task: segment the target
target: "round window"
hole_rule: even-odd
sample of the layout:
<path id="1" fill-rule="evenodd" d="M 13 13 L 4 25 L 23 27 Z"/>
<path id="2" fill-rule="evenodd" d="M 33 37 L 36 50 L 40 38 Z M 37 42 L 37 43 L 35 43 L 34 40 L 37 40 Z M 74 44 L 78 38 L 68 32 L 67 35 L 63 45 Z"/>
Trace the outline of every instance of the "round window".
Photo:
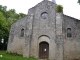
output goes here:
<path id="1" fill-rule="evenodd" d="M 47 12 L 43 12 L 41 15 L 42 18 L 45 19 L 48 17 L 48 13 Z"/>

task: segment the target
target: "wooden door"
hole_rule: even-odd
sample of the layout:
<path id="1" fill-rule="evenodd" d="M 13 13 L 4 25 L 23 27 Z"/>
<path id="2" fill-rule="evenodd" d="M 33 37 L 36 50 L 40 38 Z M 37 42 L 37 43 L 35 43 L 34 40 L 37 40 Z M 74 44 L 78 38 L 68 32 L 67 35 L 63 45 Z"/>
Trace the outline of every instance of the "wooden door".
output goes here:
<path id="1" fill-rule="evenodd" d="M 41 42 L 39 45 L 39 58 L 44 59 L 48 58 L 49 56 L 49 44 L 46 42 Z"/>

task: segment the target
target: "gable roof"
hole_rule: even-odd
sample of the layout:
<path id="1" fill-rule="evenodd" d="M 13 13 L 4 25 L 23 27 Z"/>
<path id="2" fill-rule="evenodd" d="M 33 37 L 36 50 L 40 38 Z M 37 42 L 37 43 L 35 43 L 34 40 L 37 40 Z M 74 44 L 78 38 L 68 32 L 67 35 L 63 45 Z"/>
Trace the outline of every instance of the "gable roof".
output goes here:
<path id="1" fill-rule="evenodd" d="M 64 17 L 67 17 L 71 19 L 79 20 L 80 21 L 79 19 L 73 17 L 63 14 Z"/>

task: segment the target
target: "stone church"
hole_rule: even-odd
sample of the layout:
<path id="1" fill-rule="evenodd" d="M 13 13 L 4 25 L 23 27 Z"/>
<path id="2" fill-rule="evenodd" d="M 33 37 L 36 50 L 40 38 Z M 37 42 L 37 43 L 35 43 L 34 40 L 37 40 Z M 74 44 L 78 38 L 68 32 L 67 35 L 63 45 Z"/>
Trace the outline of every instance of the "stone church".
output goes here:
<path id="1" fill-rule="evenodd" d="M 9 37 L 7 50 L 12 52 L 15 53 L 22 54 L 24 58 L 25 57 L 33 57 L 41 59 L 58 60 L 80 60 L 80 20 L 77 19 L 63 14 L 63 12 L 60 13 L 56 12 L 56 5 L 58 5 L 54 3 L 54 2 L 46 0 L 43 0 L 43 1 L 39 3 L 35 6 L 30 9 L 29 8 L 28 14 L 24 17 L 20 19 L 11 25 L 10 33 Z"/>

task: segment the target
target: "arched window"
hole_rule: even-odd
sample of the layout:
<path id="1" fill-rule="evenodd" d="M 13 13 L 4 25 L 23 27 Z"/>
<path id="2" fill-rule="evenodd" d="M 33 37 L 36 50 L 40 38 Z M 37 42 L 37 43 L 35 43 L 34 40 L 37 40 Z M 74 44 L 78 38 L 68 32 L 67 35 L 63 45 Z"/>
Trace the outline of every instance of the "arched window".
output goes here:
<path id="1" fill-rule="evenodd" d="M 24 37 L 24 29 L 21 29 L 21 37 Z"/>
<path id="2" fill-rule="evenodd" d="M 67 28 L 67 37 L 72 37 L 71 28 Z"/>

